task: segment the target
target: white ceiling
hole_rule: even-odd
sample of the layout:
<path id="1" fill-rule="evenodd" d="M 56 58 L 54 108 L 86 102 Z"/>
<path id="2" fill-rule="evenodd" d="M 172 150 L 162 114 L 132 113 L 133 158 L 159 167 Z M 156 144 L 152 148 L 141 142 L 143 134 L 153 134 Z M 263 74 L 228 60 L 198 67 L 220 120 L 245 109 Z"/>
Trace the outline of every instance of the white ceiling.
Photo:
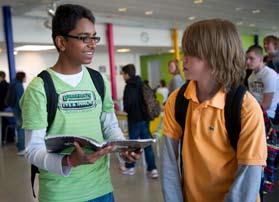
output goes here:
<path id="1" fill-rule="evenodd" d="M 201 4 L 194 4 L 192 0 L 80 0 L 70 1 L 61 0 L 57 1 L 57 4 L 70 3 L 79 4 L 85 6 L 93 11 L 96 17 L 98 23 L 103 23 L 110 22 L 116 24 L 144 27 L 163 28 L 168 28 L 177 27 L 182 29 L 193 22 L 188 19 L 191 15 L 196 17 L 195 21 L 203 19 L 214 18 L 223 18 L 228 19 L 236 23 L 241 21 L 243 24 L 238 26 L 242 33 L 252 34 L 257 33 L 263 34 L 270 33 L 279 33 L 279 23 L 278 18 L 279 4 L 279 0 L 206 0 Z M 49 18 L 46 9 L 53 1 L 49 0 L 6 0 L 0 1 L 0 5 L 10 5 L 13 9 L 13 16 L 22 16 L 34 18 Z M 122 13 L 118 12 L 118 8 L 123 8 L 123 7 L 127 8 L 127 12 Z M 144 11 L 153 11 L 153 15 L 149 16 L 144 15 Z M 256 9 L 260 9 L 260 13 L 252 13 Z"/>

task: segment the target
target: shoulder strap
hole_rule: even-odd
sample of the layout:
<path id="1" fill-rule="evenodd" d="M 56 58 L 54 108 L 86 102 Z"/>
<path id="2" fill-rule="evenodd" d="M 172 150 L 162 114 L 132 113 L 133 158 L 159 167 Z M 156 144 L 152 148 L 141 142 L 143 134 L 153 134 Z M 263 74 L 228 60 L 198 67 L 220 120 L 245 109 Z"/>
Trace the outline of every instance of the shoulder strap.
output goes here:
<path id="1" fill-rule="evenodd" d="M 188 84 L 188 82 L 187 82 L 179 89 L 175 102 L 175 118 L 177 122 L 178 122 L 182 129 L 182 139 L 183 137 L 183 136 L 185 128 L 185 123 L 187 111 L 189 100 L 187 100 L 184 96 L 184 92 L 186 91 Z"/>
<path id="2" fill-rule="evenodd" d="M 58 100 L 58 95 L 56 92 L 54 84 L 52 79 L 49 73 L 45 70 L 38 75 L 43 81 L 44 82 L 44 86 L 47 102 L 47 120 L 48 124 L 46 132 L 47 131 L 48 131 L 54 120 L 56 112 Z M 32 188 L 33 196 L 36 197 L 34 189 L 34 183 L 36 174 L 40 172 L 39 171 L 38 167 L 32 164 L 31 167 L 31 184 Z"/>
<path id="3" fill-rule="evenodd" d="M 238 87 L 231 88 L 226 97 L 224 114 L 225 116 L 225 123 L 231 146 L 233 147 L 236 152 L 237 149 L 237 145 L 239 138 L 239 134 L 241 130 L 241 111 L 243 98 L 246 91 L 246 89 L 243 85 L 239 85 Z"/>
<path id="4" fill-rule="evenodd" d="M 101 96 L 102 102 L 104 101 L 105 91 L 105 87 L 103 78 L 101 74 L 97 71 L 90 68 L 86 67 L 94 84 L 95 87 L 99 95 Z"/>
<path id="5" fill-rule="evenodd" d="M 47 115 L 48 113 L 47 122 L 48 122 L 47 131 L 49 130 L 54 120 L 56 113 L 57 106 L 58 100 L 58 95 L 55 89 L 55 87 L 52 79 L 49 73 L 45 70 L 38 75 L 38 77 L 42 78 L 43 82 L 44 82 L 44 86 L 47 102 Z"/>

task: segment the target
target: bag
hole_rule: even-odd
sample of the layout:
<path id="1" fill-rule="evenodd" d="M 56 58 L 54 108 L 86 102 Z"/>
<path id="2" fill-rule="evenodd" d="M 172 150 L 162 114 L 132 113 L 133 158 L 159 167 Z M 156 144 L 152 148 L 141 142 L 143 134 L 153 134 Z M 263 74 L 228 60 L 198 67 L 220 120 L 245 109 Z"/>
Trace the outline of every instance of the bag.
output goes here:
<path id="1" fill-rule="evenodd" d="M 151 88 L 150 86 L 144 83 L 142 84 L 143 98 L 146 108 L 146 112 L 151 121 L 152 120 L 160 115 L 161 111 L 161 107 L 159 102 L 160 101 L 156 100 L 155 93 Z"/>
<path id="2" fill-rule="evenodd" d="M 267 161 L 267 165 L 264 169 L 264 178 L 262 182 L 263 185 L 261 189 L 260 193 L 268 193 L 272 192 L 276 182 L 278 178 L 278 174 L 279 152 L 279 136 L 276 132 L 274 128 L 272 127 L 272 123 L 265 111 L 263 114 L 264 116 L 266 133 L 267 143 L 268 156 Z M 237 145 L 239 138 L 239 134 L 241 130 L 241 110 L 243 97 L 247 89 L 241 85 L 236 88 L 232 88 L 228 93 L 226 97 L 225 106 L 225 122 L 226 128 L 231 145 L 236 152 L 237 149 Z M 188 83 L 185 83 L 180 89 L 177 96 L 175 104 L 175 118 L 181 127 L 183 131 L 185 130 L 185 123 L 188 105 L 189 101 L 184 97 L 184 93 L 187 88 Z M 181 172 L 183 166 L 180 160 L 180 166 Z M 181 142 L 182 142 L 184 133 L 184 131 L 182 134 Z M 180 151 L 182 151 L 182 144 L 181 144 Z"/>
<path id="3" fill-rule="evenodd" d="M 279 123 L 279 104 L 278 102 L 277 107 L 275 112 L 275 116 L 273 120 L 273 124 L 278 125 Z"/>
<path id="4" fill-rule="evenodd" d="M 53 81 L 49 73 L 45 70 L 38 75 L 44 82 L 44 86 L 47 102 L 47 111 L 48 115 L 47 120 L 48 124 L 46 132 L 47 131 L 48 132 L 54 120 L 57 108 L 58 100 L 58 96 L 59 96 L 56 91 L 55 88 Z M 95 70 L 88 68 L 87 68 L 93 83 L 96 89 L 102 100 L 102 102 L 104 101 L 105 91 L 105 87 L 103 78 L 99 72 Z M 38 167 L 32 164 L 31 165 L 31 184 L 32 188 L 33 196 L 36 197 L 34 189 L 34 183 L 36 175 L 37 173 L 38 175 L 39 171 Z"/>
<path id="5" fill-rule="evenodd" d="M 10 84 L 8 90 L 5 100 L 5 104 L 10 107 L 14 107 L 16 104 L 17 100 L 16 97 L 17 99 L 16 90 L 16 85 L 17 84 L 14 83 Z"/>
<path id="6" fill-rule="evenodd" d="M 227 94 L 225 102 L 225 108 L 224 112 L 225 118 L 225 124 L 227 131 L 229 140 L 231 145 L 234 149 L 236 152 L 237 148 L 237 145 L 239 137 L 239 134 L 241 130 L 241 122 L 240 118 L 242 105 L 243 97 L 246 91 L 246 90 L 245 86 L 241 85 L 240 85 L 236 88 L 231 88 L 229 92 Z M 180 142 L 180 159 L 183 159 L 182 158 L 182 148 L 183 146 L 182 142 L 184 134 L 186 117 L 189 100 L 184 97 L 184 93 L 186 90 L 189 83 L 190 82 L 186 82 L 179 90 L 175 103 L 175 118 L 177 122 L 178 122 L 182 129 L 182 136 Z M 182 160 L 180 160 L 180 170 L 182 174 L 183 168 Z"/>
<path id="7" fill-rule="evenodd" d="M 278 177 L 278 170 L 279 164 L 278 166 L 279 156 L 279 136 L 275 129 L 274 129 L 271 121 L 268 117 L 266 112 L 264 112 L 265 128 L 266 129 L 267 147 L 268 155 L 267 160 L 267 164 L 264 169 L 264 180 L 262 190 L 263 194 L 270 193 L 272 192 L 277 181 Z"/>
<path id="8" fill-rule="evenodd" d="M 237 145 L 239 137 L 239 134 L 241 130 L 241 121 L 240 119 L 242 104 L 243 97 L 246 91 L 246 89 L 243 85 L 239 85 L 239 86 L 235 88 L 231 88 L 230 90 L 227 94 L 225 102 L 225 115 L 225 123 L 231 145 L 236 151 L 237 149 Z M 187 111 L 189 100 L 188 100 L 184 97 L 184 93 L 187 88 L 188 84 L 189 83 L 185 83 L 180 89 L 177 96 L 175 104 L 175 118 L 181 127 L 183 132 L 185 129 L 185 124 Z M 184 132 L 182 134 L 182 138 L 180 139 L 183 139 Z"/>

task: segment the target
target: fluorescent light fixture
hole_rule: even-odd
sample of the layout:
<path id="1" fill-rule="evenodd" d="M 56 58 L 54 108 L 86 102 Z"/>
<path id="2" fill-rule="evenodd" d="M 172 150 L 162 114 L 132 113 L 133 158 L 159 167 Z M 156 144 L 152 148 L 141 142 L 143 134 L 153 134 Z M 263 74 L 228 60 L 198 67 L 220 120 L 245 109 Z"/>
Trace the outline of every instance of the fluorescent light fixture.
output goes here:
<path id="1" fill-rule="evenodd" d="M 187 18 L 190 20 L 195 20 L 197 18 L 195 16 L 191 16 Z"/>
<path id="2" fill-rule="evenodd" d="M 196 4 L 200 4 L 203 3 L 203 0 L 194 0 L 195 5 Z"/>
<path id="3" fill-rule="evenodd" d="M 122 48 L 124 49 L 117 49 L 117 52 L 120 53 L 125 53 L 130 52 L 130 49 L 126 48 Z"/>
<path id="4" fill-rule="evenodd" d="M 241 26 L 243 25 L 243 22 L 242 21 L 238 21 L 236 24 L 236 25 Z"/>
<path id="5" fill-rule="evenodd" d="M 153 11 L 149 10 L 151 11 L 145 11 L 145 15 L 152 15 L 153 13 Z"/>
<path id="6" fill-rule="evenodd" d="M 256 14 L 262 12 L 258 9 L 256 9 L 251 11 L 253 12 L 251 13 Z"/>
<path id="7" fill-rule="evenodd" d="M 55 49 L 55 46 L 51 45 L 23 45 L 25 46 L 20 46 L 15 48 L 16 51 L 37 51 L 50 50 Z"/>
<path id="8" fill-rule="evenodd" d="M 118 8 L 118 11 L 121 12 L 126 12 L 127 10 L 127 8 Z"/>
<path id="9" fill-rule="evenodd" d="M 255 24 L 251 23 L 250 25 L 249 23 L 249 27 L 255 27 Z"/>

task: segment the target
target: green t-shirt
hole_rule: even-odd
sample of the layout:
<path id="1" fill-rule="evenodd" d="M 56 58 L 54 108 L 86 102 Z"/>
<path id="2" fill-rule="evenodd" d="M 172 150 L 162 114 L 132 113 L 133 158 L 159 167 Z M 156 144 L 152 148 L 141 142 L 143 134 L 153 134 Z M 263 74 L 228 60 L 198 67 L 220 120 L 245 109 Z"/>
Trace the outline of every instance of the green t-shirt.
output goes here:
<path id="1" fill-rule="evenodd" d="M 103 104 L 100 96 L 97 91 L 86 68 L 83 68 L 83 77 L 79 84 L 75 87 L 70 86 L 57 77 L 51 69 L 46 70 L 51 74 L 56 90 L 59 95 L 58 102 L 58 106 L 54 121 L 47 135 L 65 135 L 86 136 L 91 137 L 100 142 L 104 141 L 101 128 L 100 117 L 101 112 L 113 112 L 114 110 L 108 82 L 105 78 L 105 95 Z M 78 202 L 87 201 L 103 195 L 112 191 L 112 186 L 108 166 L 108 161 L 107 157 L 103 157 L 93 164 L 80 166 L 73 168 L 70 176 L 64 177 L 41 169 L 39 177 L 39 202 Z M 35 130 L 47 128 L 47 119 L 46 98 L 42 78 L 36 77 L 30 83 L 21 100 L 22 115 L 23 121 L 23 128 L 29 130 Z"/>

